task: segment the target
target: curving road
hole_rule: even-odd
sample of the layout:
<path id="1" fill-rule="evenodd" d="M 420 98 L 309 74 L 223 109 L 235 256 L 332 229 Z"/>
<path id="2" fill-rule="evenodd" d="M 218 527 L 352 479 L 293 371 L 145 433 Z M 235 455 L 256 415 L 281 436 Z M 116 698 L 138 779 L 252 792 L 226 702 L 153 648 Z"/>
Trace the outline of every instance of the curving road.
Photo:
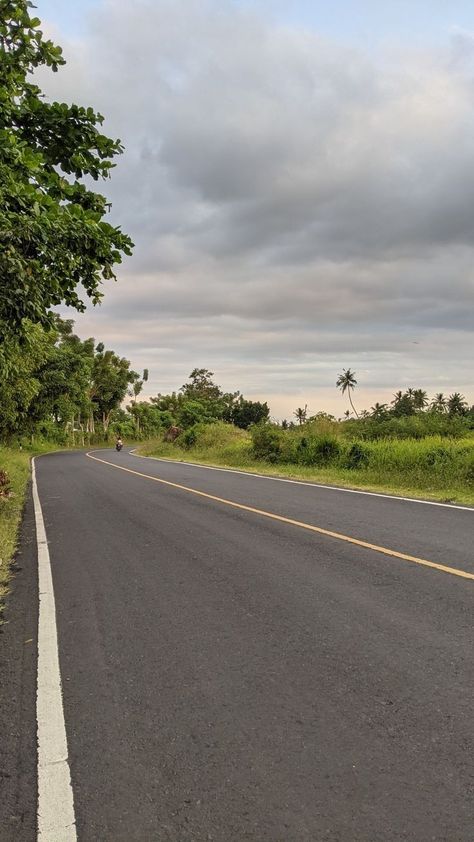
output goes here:
<path id="1" fill-rule="evenodd" d="M 36 470 L 54 581 L 65 718 L 79 842 L 320 842 L 433 842 L 471 842 L 474 838 L 473 668 L 474 510 L 424 504 L 140 458 L 127 452 L 101 451 L 53 455 L 37 459 Z"/>

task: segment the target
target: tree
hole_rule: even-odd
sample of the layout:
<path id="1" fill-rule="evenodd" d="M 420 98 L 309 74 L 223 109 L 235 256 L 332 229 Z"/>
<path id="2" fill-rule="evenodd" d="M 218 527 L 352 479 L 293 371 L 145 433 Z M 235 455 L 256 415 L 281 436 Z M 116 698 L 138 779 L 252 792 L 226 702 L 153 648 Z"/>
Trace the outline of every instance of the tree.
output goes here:
<path id="1" fill-rule="evenodd" d="M 64 63 L 61 48 L 44 39 L 38 18 L 31 16 L 32 3 L 27 0 L 2 0 L 0 12 L 0 329 L 3 336 L 24 333 L 23 319 L 49 327 L 55 322 L 50 308 L 63 302 L 81 311 L 86 308 L 78 287 L 96 304 L 102 298 L 101 285 L 103 280 L 114 278 L 114 266 L 121 262 L 123 254 L 131 255 L 132 241 L 118 229 L 103 220 L 109 206 L 104 196 L 91 190 L 82 178 L 107 179 L 113 166 L 112 159 L 123 151 L 120 141 L 110 139 L 99 131 L 104 118 L 91 108 L 46 101 L 37 85 L 31 81 L 31 75 L 38 67 L 45 66 L 55 71 Z"/>
<path id="2" fill-rule="evenodd" d="M 0 379 L 1 387 L 0 410 L 0 439 L 7 440 L 16 435 L 21 435 L 28 431 L 29 426 L 28 419 L 30 408 L 34 399 L 41 389 L 41 383 L 37 375 L 38 370 L 47 362 L 51 355 L 54 338 L 51 334 L 47 334 L 40 326 L 25 322 L 22 345 L 13 337 L 8 337 L 4 342 L 0 356 Z"/>
<path id="3" fill-rule="evenodd" d="M 52 420 L 63 429 L 70 423 L 73 429 L 76 416 L 79 427 L 83 430 L 82 418 L 87 418 L 90 412 L 89 392 L 94 353 L 94 342 L 91 338 L 83 342 L 72 331 L 72 322 L 56 318 L 55 330 L 47 333 L 50 340 L 50 352 L 45 360 L 37 369 L 35 374 L 40 384 L 40 389 L 32 401 L 28 412 L 29 422 L 33 429 L 39 423 L 46 420 Z"/>
<path id="4" fill-rule="evenodd" d="M 182 401 L 198 401 L 204 406 L 207 416 L 216 419 L 228 419 L 235 401 L 239 396 L 239 392 L 231 393 L 224 393 L 220 387 L 214 383 L 213 379 L 214 373 L 204 368 L 195 368 L 189 376 L 189 382 L 183 385 L 180 390 L 180 396 Z"/>
<path id="5" fill-rule="evenodd" d="M 306 404 L 304 408 L 298 407 L 293 413 L 294 417 L 298 420 L 299 425 L 303 425 L 306 421 L 308 412 L 308 408 Z"/>
<path id="6" fill-rule="evenodd" d="M 215 384 L 212 380 L 214 373 L 204 368 L 195 368 L 189 376 L 189 382 L 183 385 L 180 390 L 186 400 L 205 400 L 210 401 L 219 399 L 222 395 L 220 387 Z"/>
<path id="7" fill-rule="evenodd" d="M 183 402 L 178 413 L 178 425 L 183 428 L 186 429 L 200 423 L 211 423 L 218 419 L 210 414 L 209 415 L 208 407 L 209 405 L 204 402 L 196 400 L 188 400 Z"/>
<path id="8" fill-rule="evenodd" d="M 394 399 L 391 403 L 393 408 L 391 413 L 395 417 L 401 417 L 415 415 L 415 409 L 413 395 L 414 389 L 409 389 L 405 392 L 399 391 L 394 394 Z"/>
<path id="9" fill-rule="evenodd" d="M 232 405 L 228 414 L 223 417 L 228 420 L 236 426 L 242 429 L 248 429 L 250 426 L 267 421 L 269 417 L 269 408 L 266 402 L 252 401 L 244 398 L 241 394 L 237 401 Z"/>
<path id="10" fill-rule="evenodd" d="M 148 381 L 148 369 L 144 369 L 141 380 L 137 372 L 131 372 L 131 389 L 129 389 L 128 393 L 132 398 L 132 404 L 134 408 L 137 404 L 137 398 L 143 388 L 144 383 Z M 135 421 L 137 434 L 140 434 L 140 420 L 142 416 L 142 412 L 137 413 L 135 411 L 133 414 Z"/>
<path id="11" fill-rule="evenodd" d="M 105 350 L 103 343 L 98 343 L 93 363 L 92 378 L 91 399 L 103 425 L 106 436 L 112 411 L 120 405 L 127 392 L 128 385 L 136 379 L 136 373 L 130 370 L 130 362 L 124 358 L 120 358 L 111 350 Z"/>
<path id="12" fill-rule="evenodd" d="M 430 407 L 432 411 L 440 413 L 445 413 L 447 408 L 447 399 L 443 393 L 437 393 L 432 400 Z"/>
<path id="13" fill-rule="evenodd" d="M 457 392 L 456 392 L 449 396 L 447 403 L 448 411 L 450 415 L 465 415 L 468 409 L 468 405 L 463 395 Z"/>
<path id="14" fill-rule="evenodd" d="M 357 384 L 357 380 L 355 378 L 355 372 L 353 372 L 349 369 L 342 372 L 338 377 L 336 384 L 343 394 L 347 391 L 350 403 L 353 411 L 357 417 L 359 417 L 352 400 L 351 393 L 355 388 Z"/>
<path id="15" fill-rule="evenodd" d="M 414 389 L 412 393 L 413 404 L 415 409 L 421 411 L 428 405 L 428 399 L 426 391 L 422 389 Z"/>
<path id="16" fill-rule="evenodd" d="M 173 420 L 169 413 L 160 411 L 155 405 L 146 401 L 141 401 L 128 406 L 126 414 L 121 410 L 115 410 L 112 414 L 111 423 L 115 432 L 122 433 L 126 433 L 126 424 L 123 424 L 124 416 L 130 422 L 133 418 L 134 433 L 143 437 L 156 436 L 161 430 L 169 428 L 172 424 Z"/>
<path id="17" fill-rule="evenodd" d="M 376 420 L 382 420 L 388 417 L 388 411 L 386 403 L 381 404 L 377 401 L 371 409 L 372 417 Z"/>

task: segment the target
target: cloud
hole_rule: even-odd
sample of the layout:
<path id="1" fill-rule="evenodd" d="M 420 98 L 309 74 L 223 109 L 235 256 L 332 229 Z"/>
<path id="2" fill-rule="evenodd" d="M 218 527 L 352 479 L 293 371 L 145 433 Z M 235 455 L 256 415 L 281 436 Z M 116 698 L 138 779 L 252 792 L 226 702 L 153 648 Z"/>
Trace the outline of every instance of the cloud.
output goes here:
<path id="1" fill-rule="evenodd" d="M 340 407 L 337 392 L 330 396 L 338 369 L 349 365 L 357 370 L 362 388 L 391 390 L 410 383 L 434 390 L 446 375 L 446 389 L 469 388 L 472 343 L 474 188 L 473 36 L 457 30 L 443 49 L 397 49 L 368 56 L 362 49 L 332 42 L 312 31 L 275 24 L 259 13 L 224 0 L 107 0 L 91 16 L 88 38 L 64 44 L 68 67 L 42 84 L 52 96 L 95 104 L 107 117 L 106 129 L 123 140 L 127 150 L 106 189 L 113 202 L 113 217 L 137 242 L 134 258 L 124 265 L 119 285 L 108 288 L 103 307 L 78 319 L 78 330 L 94 332 L 151 369 L 150 386 L 156 389 L 178 387 L 194 365 L 205 365 L 221 373 L 224 386 L 277 397 L 279 406 L 297 394 L 324 395 L 329 409 Z"/>

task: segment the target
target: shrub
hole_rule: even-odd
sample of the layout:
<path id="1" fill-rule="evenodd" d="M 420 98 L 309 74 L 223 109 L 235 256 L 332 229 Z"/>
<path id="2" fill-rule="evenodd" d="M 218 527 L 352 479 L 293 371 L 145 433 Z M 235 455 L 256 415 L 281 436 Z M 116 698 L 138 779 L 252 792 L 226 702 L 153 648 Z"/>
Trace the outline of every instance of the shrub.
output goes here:
<path id="1" fill-rule="evenodd" d="M 333 437 L 326 436 L 316 440 L 314 446 L 314 450 L 315 464 L 327 464 L 330 462 L 335 460 L 339 456 L 340 450 L 340 445 L 337 439 Z"/>
<path id="2" fill-rule="evenodd" d="M 369 462 L 369 449 L 360 442 L 354 442 L 350 447 L 346 455 L 344 462 L 344 467 L 351 469 L 359 469 L 367 466 Z"/>
<path id="3" fill-rule="evenodd" d="M 467 457 L 464 472 L 464 476 L 465 480 L 468 485 L 474 486 L 474 452 L 471 452 Z"/>
<path id="4" fill-rule="evenodd" d="M 453 461 L 453 452 L 449 450 L 444 446 L 439 446 L 428 449 L 424 455 L 425 465 L 430 468 L 446 466 Z"/>
<path id="5" fill-rule="evenodd" d="M 180 441 L 187 450 L 195 445 L 198 437 L 200 426 L 199 424 L 196 424 L 184 431 L 180 440 Z"/>
<path id="6" fill-rule="evenodd" d="M 317 465 L 321 466 L 326 465 L 335 460 L 339 456 L 340 450 L 340 444 L 336 438 L 329 436 L 322 436 L 318 437 L 308 436 L 303 436 L 300 440 L 297 448 L 296 461 L 305 465 Z"/>
<path id="7" fill-rule="evenodd" d="M 260 459 L 274 463 L 280 460 L 281 456 L 281 446 L 280 433 L 278 428 L 272 425 L 257 425 L 251 429 L 252 443 L 252 451 L 255 459 Z"/>

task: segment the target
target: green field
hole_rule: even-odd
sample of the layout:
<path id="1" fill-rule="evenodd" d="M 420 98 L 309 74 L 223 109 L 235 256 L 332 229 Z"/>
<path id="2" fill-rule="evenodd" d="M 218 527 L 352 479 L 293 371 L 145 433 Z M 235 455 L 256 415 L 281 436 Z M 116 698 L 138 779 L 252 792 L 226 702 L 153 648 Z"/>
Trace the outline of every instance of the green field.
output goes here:
<path id="1" fill-rule="evenodd" d="M 474 505 L 474 437 L 452 438 L 429 436 L 423 438 L 385 439 L 370 441 L 358 441 L 343 436 L 336 426 L 306 425 L 304 430 L 282 431 L 268 426 L 253 434 L 222 423 L 203 426 L 195 432 L 194 440 L 187 446 L 183 435 L 173 444 L 158 440 L 140 446 L 140 454 L 235 468 L 266 474 L 388 493 L 462 504 Z"/>

